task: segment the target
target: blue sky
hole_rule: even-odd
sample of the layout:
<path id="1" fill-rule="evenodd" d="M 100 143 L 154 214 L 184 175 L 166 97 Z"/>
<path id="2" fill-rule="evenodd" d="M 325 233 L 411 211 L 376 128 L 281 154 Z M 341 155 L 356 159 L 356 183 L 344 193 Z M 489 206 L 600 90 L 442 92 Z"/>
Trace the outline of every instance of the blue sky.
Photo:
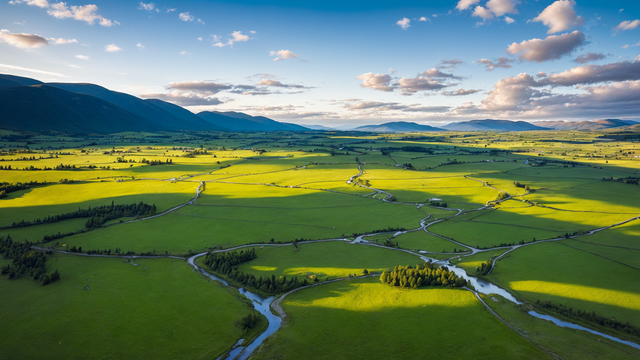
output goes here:
<path id="1" fill-rule="evenodd" d="M 639 119 L 640 103 L 640 29 L 640 1 L 552 1 L 481 0 L 372 2 L 358 1 L 236 1 L 232 2 L 174 1 L 135 2 L 131 1 L 59 2 L 43 0 L 4 0 L 0 5 L 0 72 L 55 82 L 89 82 L 145 98 L 154 97 L 180 104 L 195 112 L 204 110 L 239 111 L 302 124 L 349 125 L 402 120 L 434 125 L 479 118 L 523 120 L 579 120 L 601 118 Z"/>

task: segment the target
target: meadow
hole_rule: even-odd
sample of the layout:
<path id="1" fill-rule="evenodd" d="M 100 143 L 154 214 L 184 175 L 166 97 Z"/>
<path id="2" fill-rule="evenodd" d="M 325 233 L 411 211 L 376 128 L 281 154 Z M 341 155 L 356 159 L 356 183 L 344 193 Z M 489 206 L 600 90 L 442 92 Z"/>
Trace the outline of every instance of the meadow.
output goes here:
<path id="1" fill-rule="evenodd" d="M 615 132 L 566 132 L 381 134 L 326 132 L 290 133 L 121 133 L 104 136 L 22 134 L 1 130 L 0 152 L 0 237 L 58 251 L 81 246 L 83 252 L 92 251 L 182 256 L 250 244 L 258 258 L 238 265 L 237 270 L 259 276 L 318 278 L 322 285 L 294 292 L 281 303 L 286 315 L 283 327 L 271 336 L 252 358 L 380 358 L 432 356 L 446 358 L 546 358 L 549 351 L 563 358 L 637 358 L 637 350 L 531 318 L 525 310 L 543 311 L 537 300 L 590 312 L 640 327 L 639 237 L 640 233 L 639 143 L 625 140 L 602 141 Z M 252 312 L 249 302 L 235 290 L 210 281 L 180 259 L 124 259 L 113 257 L 80 257 L 54 252 L 46 268 L 59 268 L 62 279 L 46 286 L 25 278 L 0 277 L 3 329 L 0 333 L 0 348 L 8 358 L 101 358 L 216 358 L 230 350 L 240 338 L 254 338 L 266 328 L 266 320 L 245 334 L 239 326 L 240 319 Z M 497 296 L 482 297 L 517 332 L 504 325 L 467 290 L 425 287 L 404 291 L 381 284 L 377 278 L 348 280 L 324 284 L 324 280 L 385 271 L 399 265 L 415 265 L 421 258 L 446 259 L 472 276 L 478 276 L 475 268 L 512 247 L 524 245 L 500 258 L 490 275 L 480 276 L 508 291 L 525 303 L 518 307 Z M 98 216 L 73 218 L 39 224 L 37 220 L 90 208 L 139 203 L 156 204 L 156 215 L 120 216 L 100 223 Z M 562 318 L 640 343 L 638 338 L 580 318 Z M 348 243 L 360 236 L 376 246 Z M 10 263 L 11 254 L 5 251 L 0 267 Z M 344 241 L 298 243 L 319 238 Z M 103 225 L 87 228 L 94 220 Z M 56 239 L 42 243 L 45 235 Z"/>

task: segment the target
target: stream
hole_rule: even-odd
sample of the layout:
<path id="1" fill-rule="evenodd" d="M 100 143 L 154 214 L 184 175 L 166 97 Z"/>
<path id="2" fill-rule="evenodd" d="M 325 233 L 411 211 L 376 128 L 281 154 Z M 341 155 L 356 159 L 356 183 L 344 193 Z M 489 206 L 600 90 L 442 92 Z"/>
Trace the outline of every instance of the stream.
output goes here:
<path id="1" fill-rule="evenodd" d="M 250 357 L 253 352 L 266 338 L 274 333 L 280 328 L 282 321 L 280 317 L 273 314 L 270 310 L 270 305 L 276 298 L 272 296 L 265 299 L 242 288 L 238 288 L 239 292 L 251 301 L 255 309 L 267 318 L 268 322 L 268 328 L 247 346 L 237 346 L 243 342 L 241 341 L 230 351 L 228 356 L 218 358 L 218 360 L 245 360 Z M 195 264 L 195 258 L 206 255 L 206 253 L 193 256 L 188 259 L 188 263 L 192 265 L 197 270 L 201 272 L 213 280 L 221 282 L 224 286 L 229 286 L 229 283 L 223 279 L 209 273 Z"/>

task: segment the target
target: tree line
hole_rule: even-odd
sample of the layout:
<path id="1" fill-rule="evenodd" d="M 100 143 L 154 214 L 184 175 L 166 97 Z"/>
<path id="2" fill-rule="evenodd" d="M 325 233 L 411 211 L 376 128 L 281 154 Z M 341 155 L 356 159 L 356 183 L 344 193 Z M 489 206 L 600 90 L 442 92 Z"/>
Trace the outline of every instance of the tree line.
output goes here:
<path id="1" fill-rule="evenodd" d="M 300 287 L 307 286 L 309 283 L 306 278 L 300 282 L 296 276 L 287 279 L 286 275 L 278 278 L 274 275 L 256 278 L 252 273 L 245 273 L 237 269 L 239 265 L 256 258 L 255 249 L 246 251 L 218 253 L 208 253 L 204 258 L 204 263 L 208 266 L 210 270 L 229 279 L 238 283 L 246 288 L 268 294 L 275 294 L 289 291 Z M 313 281 L 319 281 L 316 277 Z"/>
<path id="2" fill-rule="evenodd" d="M 10 226 L 5 226 L 0 229 L 18 228 L 49 223 L 53 223 L 69 219 L 80 218 L 89 218 L 85 224 L 85 228 L 93 228 L 98 227 L 110 220 L 122 217 L 127 217 L 153 215 L 157 212 L 155 204 L 151 205 L 142 202 L 126 205 L 115 205 L 113 201 L 111 205 L 100 206 L 92 208 L 84 209 L 79 208 L 77 211 L 53 216 L 48 216 L 42 219 L 39 218 L 33 221 L 27 221 L 23 220 L 19 222 L 15 222 Z"/>
<path id="3" fill-rule="evenodd" d="M 6 194 L 16 191 L 27 189 L 32 186 L 43 185 L 48 184 L 45 182 L 32 181 L 23 183 L 21 182 L 16 183 L 0 182 L 0 198 L 6 197 Z"/>
<path id="4" fill-rule="evenodd" d="M 19 278 L 25 276 L 29 277 L 36 281 L 40 281 L 41 285 L 46 285 L 59 279 L 61 274 L 57 270 L 47 273 L 45 266 L 46 260 L 45 254 L 31 249 L 32 243 L 27 241 L 19 242 L 14 242 L 9 235 L 8 238 L 0 237 L 0 253 L 3 254 L 5 259 L 12 259 L 11 263 L 4 266 L 0 267 L 0 273 L 3 275 L 8 275 L 9 279 Z"/>
<path id="5" fill-rule="evenodd" d="M 570 307 L 565 306 L 561 304 L 554 304 L 550 301 L 541 302 L 537 300 L 536 305 L 543 308 L 563 315 L 570 318 L 579 318 L 586 321 L 594 323 L 626 333 L 637 336 L 640 336 L 640 328 L 633 325 L 628 322 L 623 323 L 612 318 L 609 318 L 598 315 L 593 311 L 591 312 L 579 310 L 575 311 Z"/>
<path id="6" fill-rule="evenodd" d="M 467 281 L 454 273 L 444 266 L 438 266 L 431 262 L 427 262 L 414 267 L 408 266 L 396 266 L 391 272 L 385 271 L 381 274 L 380 279 L 382 283 L 391 285 L 397 287 L 415 289 L 424 286 L 462 287 L 467 285 Z"/>

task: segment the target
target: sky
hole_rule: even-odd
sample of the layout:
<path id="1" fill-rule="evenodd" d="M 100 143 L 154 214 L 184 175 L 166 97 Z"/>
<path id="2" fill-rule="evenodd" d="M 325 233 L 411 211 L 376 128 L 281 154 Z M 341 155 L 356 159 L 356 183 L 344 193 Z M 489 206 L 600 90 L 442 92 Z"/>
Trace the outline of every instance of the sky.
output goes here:
<path id="1" fill-rule="evenodd" d="M 238 111 L 299 124 L 320 124 L 332 127 L 407 121 L 436 126 L 474 119 L 543 120 L 640 119 L 640 0 L 549 0 L 335 1 L 240 0 L 231 2 L 199 1 L 98 1 L 0 0 L 0 73 L 31 77 L 47 82 L 71 82 L 92 83 L 143 98 L 157 98 L 180 105 L 192 111 Z"/>

